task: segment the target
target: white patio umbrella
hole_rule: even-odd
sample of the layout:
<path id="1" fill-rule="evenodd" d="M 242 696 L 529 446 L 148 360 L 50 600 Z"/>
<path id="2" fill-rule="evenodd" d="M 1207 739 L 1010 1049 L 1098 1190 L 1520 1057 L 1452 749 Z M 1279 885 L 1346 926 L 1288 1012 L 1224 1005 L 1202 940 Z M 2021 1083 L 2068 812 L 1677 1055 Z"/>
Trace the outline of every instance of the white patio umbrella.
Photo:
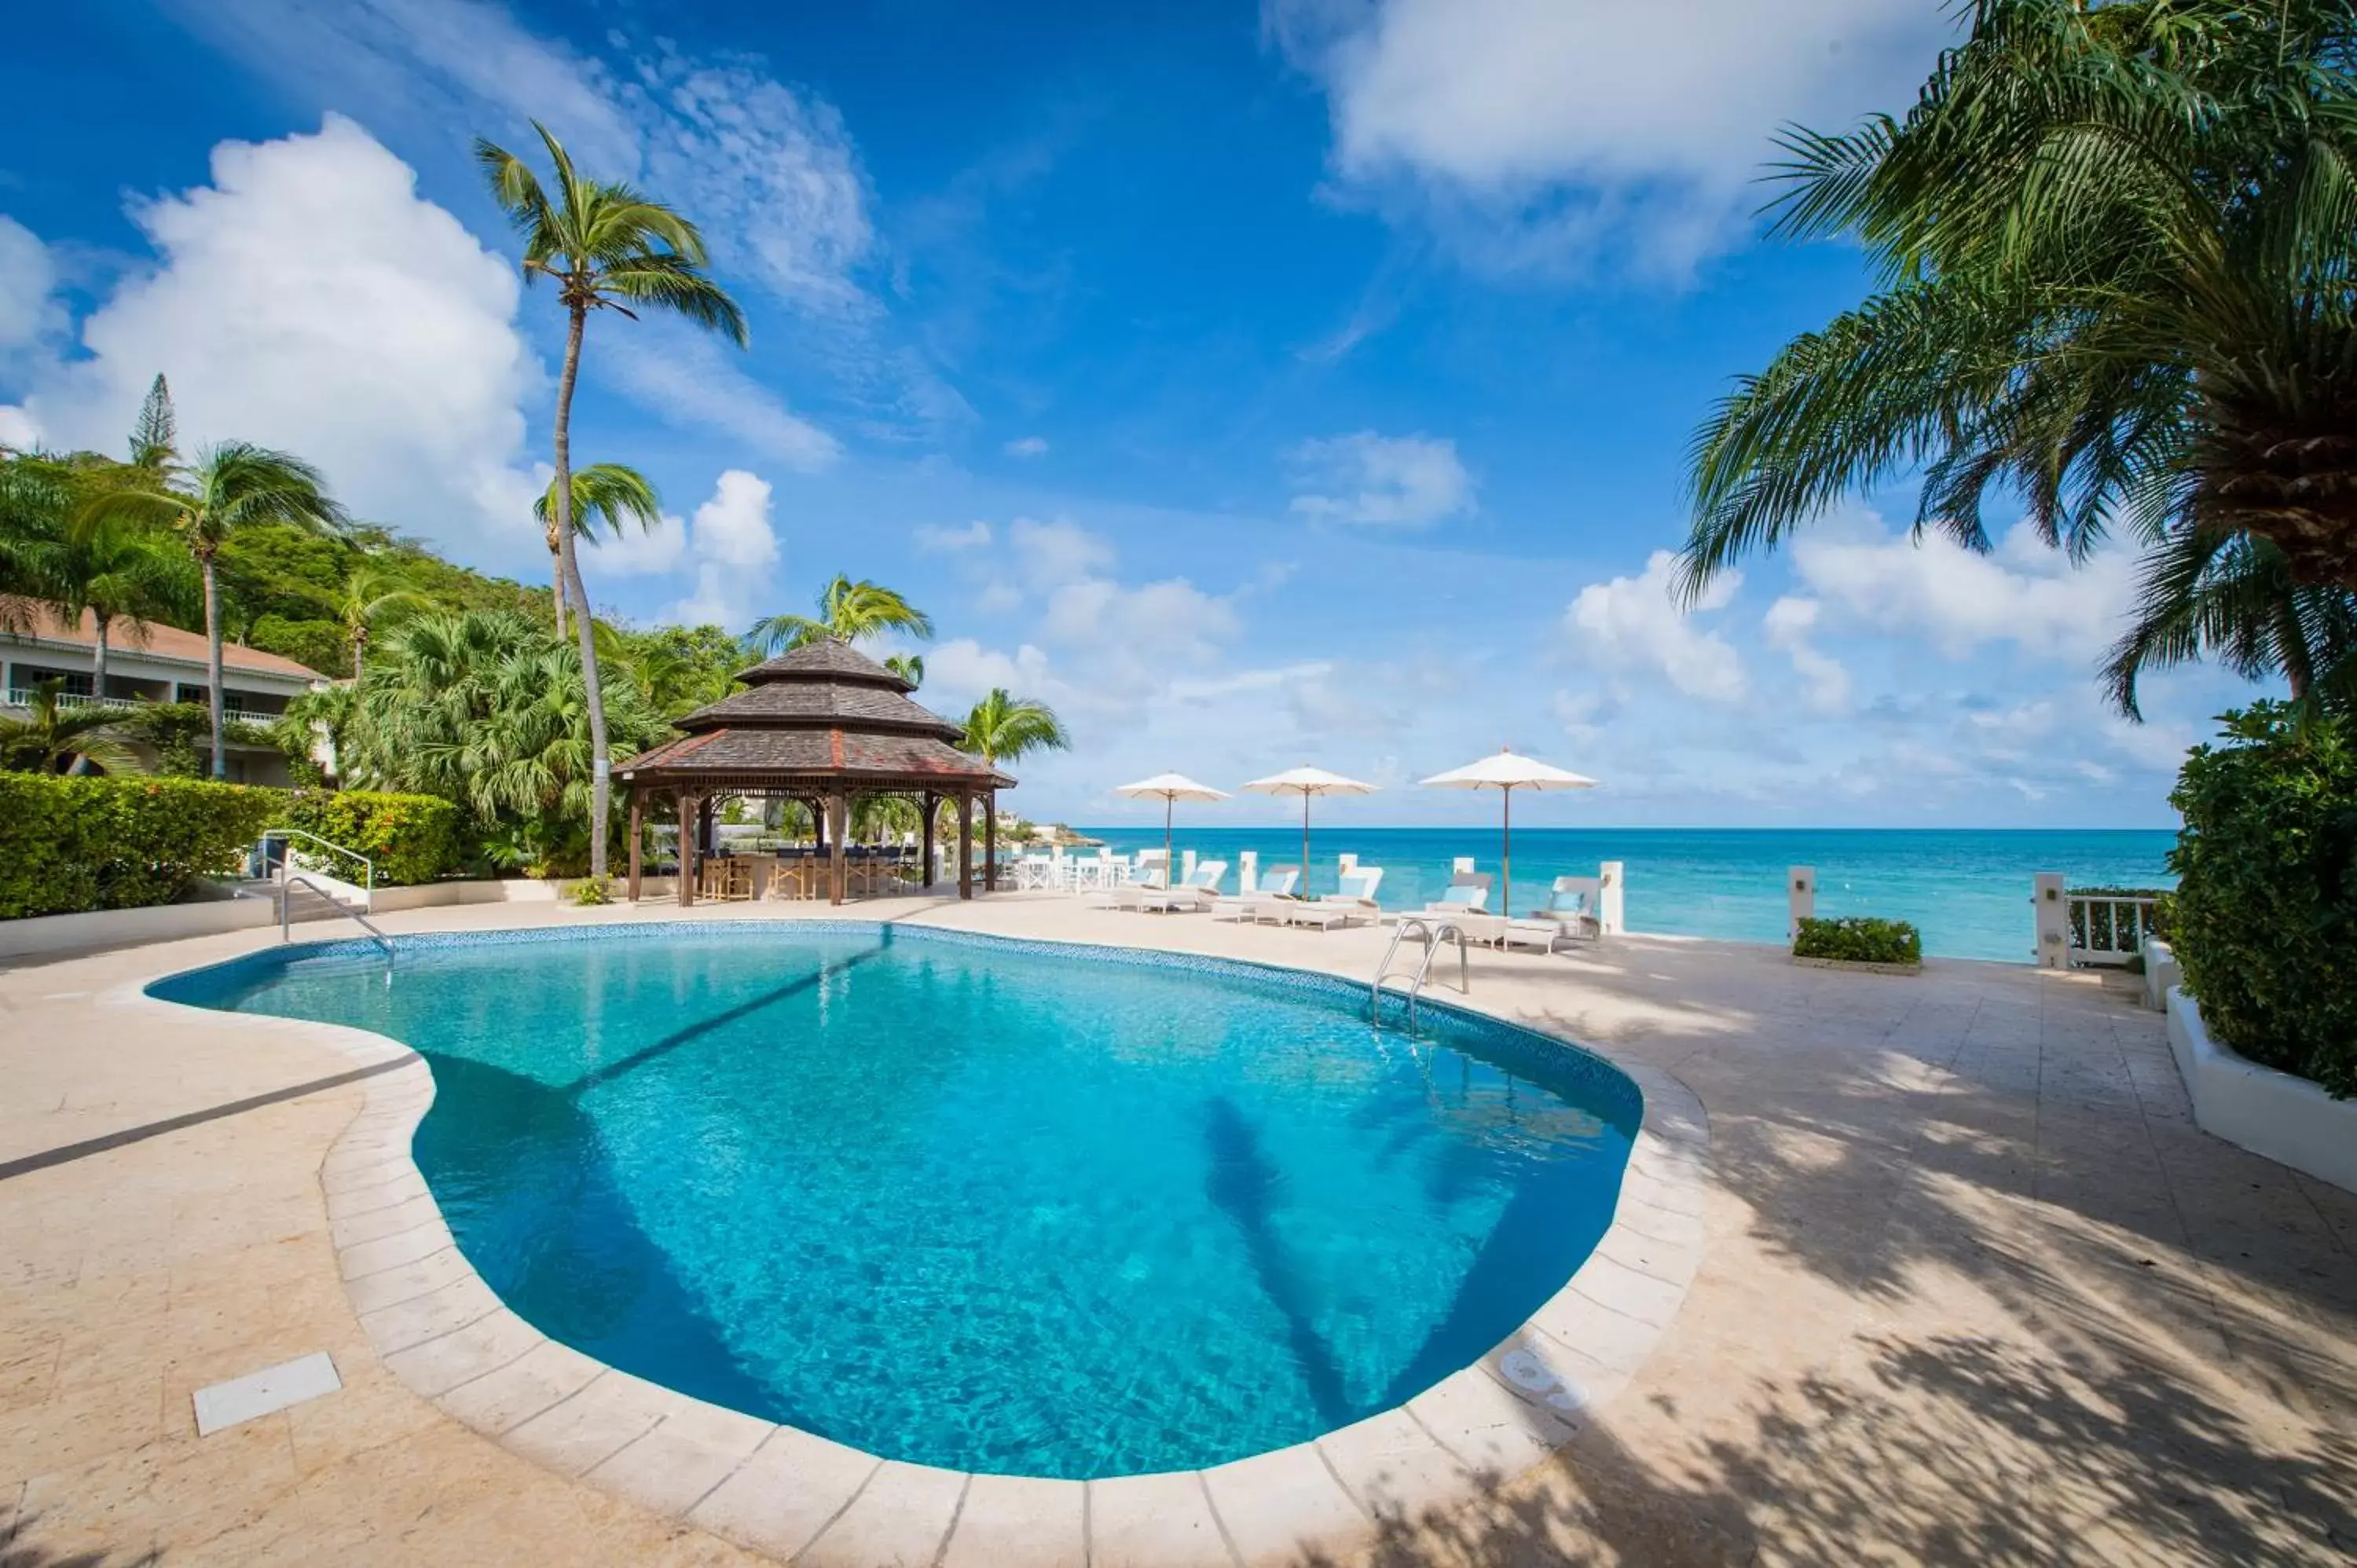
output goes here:
<path id="1" fill-rule="evenodd" d="M 1511 794 L 1516 788 L 1537 790 L 1594 788 L 1597 780 L 1502 749 L 1467 766 L 1422 779 L 1423 786 L 1501 790 L 1502 806 L 1501 853 L 1503 893 L 1500 909 L 1511 916 Z"/>
<path id="2" fill-rule="evenodd" d="M 1200 783 L 1177 773 L 1166 773 L 1133 783 L 1116 787 L 1115 793 L 1129 798 L 1162 798 L 1166 803 L 1166 850 L 1164 866 L 1165 886 L 1173 886 L 1171 854 L 1172 811 L 1176 799 L 1211 800 L 1229 799 L 1228 794 Z"/>
<path id="3" fill-rule="evenodd" d="M 1309 802 L 1313 796 L 1324 794 L 1366 794 L 1375 792 L 1378 787 L 1316 768 L 1305 766 L 1243 784 L 1241 788 L 1247 791 L 1269 794 L 1298 793 L 1302 800 L 1302 874 L 1305 883 L 1309 874 Z"/>

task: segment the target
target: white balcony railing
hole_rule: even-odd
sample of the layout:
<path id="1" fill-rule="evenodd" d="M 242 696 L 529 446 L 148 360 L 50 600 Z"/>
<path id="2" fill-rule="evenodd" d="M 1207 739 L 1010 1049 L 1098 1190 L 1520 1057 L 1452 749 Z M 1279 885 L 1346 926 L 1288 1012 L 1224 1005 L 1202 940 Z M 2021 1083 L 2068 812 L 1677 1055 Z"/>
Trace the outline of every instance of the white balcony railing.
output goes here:
<path id="1" fill-rule="evenodd" d="M 60 708 L 100 708 L 131 710 L 145 705 L 145 700 L 59 693 L 56 701 Z M 9 688 L 5 694 L 7 705 L 19 708 L 30 708 L 39 693 L 32 688 Z"/>
<path id="2" fill-rule="evenodd" d="M 2066 892 L 2066 914 L 2070 934 L 2070 960 L 2074 965 L 2123 966 L 2140 952 L 2145 937 L 2158 933 L 2155 899 L 2151 897 Z"/>

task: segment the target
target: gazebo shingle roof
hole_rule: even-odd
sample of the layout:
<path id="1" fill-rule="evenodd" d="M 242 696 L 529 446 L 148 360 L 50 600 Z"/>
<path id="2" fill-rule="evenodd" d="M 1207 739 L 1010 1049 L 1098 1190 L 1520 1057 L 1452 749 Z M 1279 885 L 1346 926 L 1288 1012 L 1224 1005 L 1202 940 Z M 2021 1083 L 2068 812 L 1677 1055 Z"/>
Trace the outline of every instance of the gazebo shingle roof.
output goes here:
<path id="1" fill-rule="evenodd" d="M 701 789 L 819 789 L 829 781 L 877 789 L 944 789 L 952 792 L 1011 788 L 1016 781 L 954 746 L 963 729 L 909 699 L 913 685 L 842 641 L 827 639 L 780 654 L 739 674 L 748 688 L 675 721 L 683 736 L 651 748 L 616 768 L 624 782 L 677 782 Z"/>

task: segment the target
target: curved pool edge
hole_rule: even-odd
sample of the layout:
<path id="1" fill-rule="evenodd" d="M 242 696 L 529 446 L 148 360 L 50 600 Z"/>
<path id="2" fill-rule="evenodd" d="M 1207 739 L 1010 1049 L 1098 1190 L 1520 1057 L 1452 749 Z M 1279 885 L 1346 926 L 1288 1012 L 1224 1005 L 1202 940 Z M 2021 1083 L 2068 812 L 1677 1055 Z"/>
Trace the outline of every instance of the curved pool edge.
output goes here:
<path id="1" fill-rule="evenodd" d="M 1364 1545 L 1384 1523 L 1471 1501 L 1542 1463 L 1577 1435 L 1631 1380 L 1674 1317 L 1703 1258 L 1702 1192 L 1711 1139 L 1700 1100 L 1673 1075 L 1460 998 L 1448 1007 L 1534 1032 L 1605 1061 L 1637 1086 L 1643 1106 L 1609 1228 L 1567 1283 L 1492 1350 L 1401 1405 L 1307 1442 L 1204 1469 L 1085 1481 L 969 1474 L 885 1459 L 803 1431 L 716 1406 L 614 1369 L 542 1334 L 503 1303 L 460 1253 L 410 1149 L 436 1090 L 429 1065 L 406 1045 L 352 1026 L 233 1015 L 294 1032 L 375 1070 L 359 1112 L 324 1157 L 318 1174 L 343 1290 L 371 1347 L 396 1380 L 454 1419 L 538 1465 L 780 1560 L 822 1564 L 919 1560 L 944 1564 L 1121 1561 L 1231 1565 L 1312 1550 L 1335 1554 Z M 1195 957 L 1165 949 L 957 931 L 959 937 Z M 160 974 L 136 985 L 138 1003 L 180 1015 L 204 1009 L 148 995 Z M 1220 961 L 1330 981 L 1332 972 L 1251 961 Z M 276 955 L 350 945 L 324 940 L 267 950 Z"/>

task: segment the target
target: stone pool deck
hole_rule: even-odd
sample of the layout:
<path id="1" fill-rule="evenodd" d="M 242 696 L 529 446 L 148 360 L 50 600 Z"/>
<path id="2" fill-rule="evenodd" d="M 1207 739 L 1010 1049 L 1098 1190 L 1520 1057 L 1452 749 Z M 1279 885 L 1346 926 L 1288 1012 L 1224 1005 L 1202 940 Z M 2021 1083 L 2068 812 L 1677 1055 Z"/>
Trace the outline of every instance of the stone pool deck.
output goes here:
<path id="1" fill-rule="evenodd" d="M 1700 1272 L 1635 1374 L 1535 1466 L 1509 1464 L 1477 1501 L 1426 1511 L 1353 1492 L 1308 1552 L 1209 1508 L 1214 1561 L 1438 1564 L 1905 1562 L 2336 1563 L 2357 1557 L 2357 1200 L 2196 1131 L 2155 1015 L 2094 979 L 1960 961 L 1908 979 L 1799 969 L 1764 948 L 1628 937 L 1576 956 L 1475 954 L 1472 1004 L 1577 1038 L 1691 1089 L 1709 1122 Z M 379 1356 L 341 1282 L 323 1170 L 381 1079 L 314 1086 L 354 1068 L 297 1030 L 164 1022 L 124 993 L 152 976 L 269 945 L 275 933 L 248 932 L 0 971 L 0 1560 L 12 1568 L 105 1563 L 726 1563 L 766 1559 L 501 1447 L 410 1391 Z M 1366 976 L 1389 933 L 1297 931 L 1087 910 L 1056 896 L 1005 895 L 974 903 L 875 902 L 845 912 L 1017 935 L 1172 947 Z M 334 1356 L 341 1391 L 199 1439 L 189 1409 L 194 1389 L 320 1349 Z M 1033 1560 L 1114 1563 L 1200 1559 L 1184 1498 L 1113 1532 L 1099 1519 Z M 394 932 L 677 918 L 653 904 L 632 912 L 486 905 L 386 917 Z M 266 1103 L 52 1164 L 28 1158 L 251 1099 Z M 955 1541 L 953 1507 L 929 1548 L 895 1536 L 871 1560 L 933 1563 Z M 823 911 L 733 905 L 698 918 L 768 918 Z"/>

